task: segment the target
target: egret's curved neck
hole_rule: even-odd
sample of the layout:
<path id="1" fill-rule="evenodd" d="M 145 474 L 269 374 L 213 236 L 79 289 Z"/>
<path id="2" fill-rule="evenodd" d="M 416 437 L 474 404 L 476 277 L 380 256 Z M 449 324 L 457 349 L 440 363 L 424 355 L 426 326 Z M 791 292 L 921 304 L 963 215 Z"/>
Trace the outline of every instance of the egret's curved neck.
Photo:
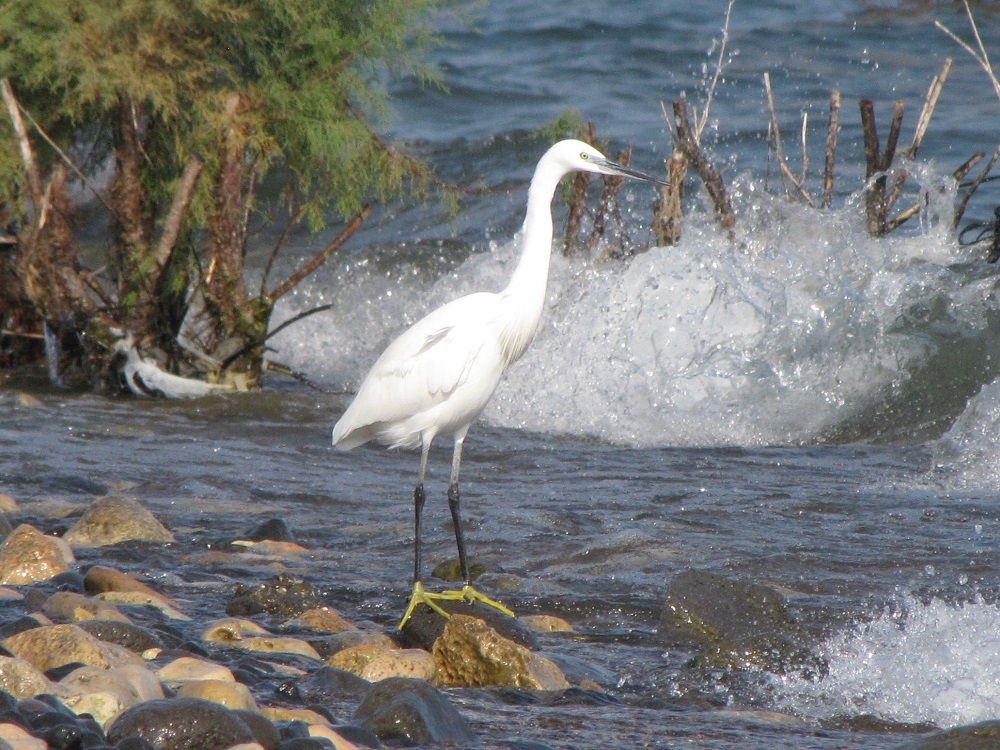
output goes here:
<path id="1" fill-rule="evenodd" d="M 543 158 L 536 169 L 529 190 L 526 215 L 521 238 L 523 245 L 522 255 L 507 287 L 500 295 L 505 308 L 505 323 L 500 342 L 502 356 L 506 367 L 517 360 L 528 346 L 537 328 L 545 299 L 553 233 L 551 204 L 555 189 L 564 172 Z"/>
<path id="2" fill-rule="evenodd" d="M 553 235 L 553 225 L 551 207 L 552 199 L 558 183 L 563 175 L 550 167 L 543 161 L 537 167 L 529 188 L 526 215 L 522 230 L 523 252 L 504 294 L 506 296 L 516 296 L 522 304 L 528 305 L 540 315 L 545 296 Z"/>

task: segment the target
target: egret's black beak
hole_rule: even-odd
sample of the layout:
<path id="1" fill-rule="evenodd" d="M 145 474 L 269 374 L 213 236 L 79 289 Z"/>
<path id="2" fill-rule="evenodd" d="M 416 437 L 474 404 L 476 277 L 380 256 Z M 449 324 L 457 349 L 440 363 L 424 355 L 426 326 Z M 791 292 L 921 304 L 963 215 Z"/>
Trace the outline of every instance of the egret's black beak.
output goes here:
<path id="1" fill-rule="evenodd" d="M 626 166 L 621 165 L 606 159 L 597 162 L 602 168 L 608 170 L 608 173 L 626 176 L 661 185 L 668 185 L 669 183 L 663 180 Z"/>

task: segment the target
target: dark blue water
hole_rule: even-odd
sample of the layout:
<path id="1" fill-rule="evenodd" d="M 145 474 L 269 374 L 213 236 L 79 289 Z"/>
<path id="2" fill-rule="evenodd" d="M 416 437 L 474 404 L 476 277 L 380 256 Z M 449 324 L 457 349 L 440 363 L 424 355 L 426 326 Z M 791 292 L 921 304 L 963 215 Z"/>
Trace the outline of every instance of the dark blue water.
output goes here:
<path id="1" fill-rule="evenodd" d="M 553 259 L 549 298 L 538 335 L 466 442 L 463 477 L 468 545 L 492 571 L 483 581 L 518 611 L 563 615 L 580 635 L 545 640 L 547 650 L 581 658 L 599 671 L 609 702 L 506 705 L 480 693 L 454 696 L 489 748 L 511 739 L 536 740 L 554 747 L 891 748 L 907 737 L 889 728 L 849 729 L 851 719 L 870 714 L 889 722 L 952 726 L 1000 716 L 999 510 L 995 454 L 1000 425 L 997 272 L 981 262 L 983 248 L 960 246 L 949 222 L 960 193 L 947 175 L 971 153 L 996 147 L 999 103 L 979 66 L 932 24 L 935 17 L 970 39 L 963 12 L 864 14 L 854 2 L 737 3 L 703 146 L 725 172 L 739 220 L 735 242 L 718 233 L 693 181 L 683 241 L 619 262 Z M 410 576 L 410 495 L 418 457 L 371 447 L 336 454 L 329 432 L 349 397 L 316 392 L 275 379 L 264 394 L 180 404 L 110 401 L 31 387 L 42 405 L 26 404 L 14 388 L 0 393 L 0 489 L 44 510 L 83 503 L 97 490 L 121 486 L 195 541 L 281 514 L 314 553 L 294 569 L 327 589 L 347 614 L 389 622 L 399 614 Z M 434 53 L 447 92 L 406 80 L 391 83 L 398 105 L 389 130 L 436 166 L 442 178 L 510 188 L 524 185 L 547 142 L 532 133 L 574 108 L 617 148 L 634 145 L 633 165 L 656 171 L 671 142 L 659 108 L 684 93 L 701 110 L 717 56 L 726 3 L 634 2 L 517 2 L 486 4 L 470 25 L 444 24 L 446 47 Z M 424 312 L 462 292 L 503 287 L 515 257 L 524 193 L 466 197 L 454 217 L 433 206 L 388 211 L 340 257 L 281 305 L 275 320 L 324 302 L 337 306 L 274 337 L 274 357 L 334 390 L 351 390 L 389 339 Z M 725 675 L 692 672 L 683 652 L 657 639 L 656 624 L 667 581 L 691 566 L 781 588 L 797 615 L 821 636 L 831 674 L 818 682 L 762 675 L 737 690 Z M 928 85 L 947 56 L 955 59 L 911 179 L 910 200 L 924 201 L 923 216 L 898 235 L 874 241 L 865 232 L 858 97 L 872 97 L 883 133 L 895 99 L 907 102 L 902 141 L 908 142 Z M 838 87 L 843 97 L 835 206 L 825 212 L 785 201 L 766 143 L 768 118 L 761 76 L 770 71 L 789 164 L 799 172 L 801 113 L 809 112 L 809 189 L 818 190 L 829 91 Z M 431 455 L 426 556 L 430 565 L 453 555 L 444 497 L 450 447 L 442 444 Z M 652 190 L 631 184 L 622 195 L 632 236 L 647 245 Z M 988 218 L 1000 196 L 988 186 L 972 202 L 967 219 Z M 1000 16 L 976 10 L 986 44 L 1000 40 Z M 314 252 L 323 238 L 300 238 L 299 251 Z"/>

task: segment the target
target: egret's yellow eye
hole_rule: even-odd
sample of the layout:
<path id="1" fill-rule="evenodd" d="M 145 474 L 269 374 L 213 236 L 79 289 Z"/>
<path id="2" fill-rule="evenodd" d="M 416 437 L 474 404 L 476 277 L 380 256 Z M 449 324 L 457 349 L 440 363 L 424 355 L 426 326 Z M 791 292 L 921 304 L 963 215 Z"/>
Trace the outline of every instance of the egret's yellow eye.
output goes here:
<path id="1" fill-rule="evenodd" d="M 588 160 L 589 158 L 588 154 L 584 152 L 581 152 L 580 154 L 580 158 L 583 160 Z"/>

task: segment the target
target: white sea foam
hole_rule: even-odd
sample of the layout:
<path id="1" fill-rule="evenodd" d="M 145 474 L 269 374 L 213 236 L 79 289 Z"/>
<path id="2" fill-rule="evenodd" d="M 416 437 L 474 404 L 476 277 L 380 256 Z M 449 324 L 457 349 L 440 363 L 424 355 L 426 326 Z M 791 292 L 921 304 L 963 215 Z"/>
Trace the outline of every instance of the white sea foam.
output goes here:
<path id="1" fill-rule="evenodd" d="M 983 387 L 980 392 L 970 399 L 965 409 L 947 432 L 933 444 L 934 465 L 938 477 L 947 487 L 962 490 L 989 489 L 996 488 L 1000 482 L 1000 464 L 997 460 L 997 444 L 1000 437 L 1000 380 L 994 380 Z"/>
<path id="2" fill-rule="evenodd" d="M 968 724 L 1000 716 L 1000 610 L 995 605 L 977 602 L 954 606 L 935 599 L 926 605 L 909 598 L 900 611 L 888 612 L 873 621 L 837 635 L 824 644 L 823 650 L 829 661 L 829 675 L 814 682 L 797 677 L 774 678 L 777 707 L 819 720 L 839 715 L 873 714 L 887 720 L 916 723 L 930 722 L 942 727 Z"/>
<path id="3" fill-rule="evenodd" d="M 865 231 L 860 198 L 841 209 L 822 211 L 788 204 L 742 181 L 736 192 L 740 232 L 734 243 L 719 234 L 707 217 L 690 217 L 679 246 L 653 249 L 624 262 L 599 263 L 553 258 L 547 306 L 536 338 L 526 354 L 508 373 L 483 417 L 492 423 L 538 431 L 590 436 L 631 445 L 768 444 L 821 440 L 921 382 L 948 390 L 947 373 L 938 372 L 950 337 L 982 335 L 985 306 L 996 306 L 993 275 L 971 275 L 963 264 L 975 255 L 955 242 L 949 227 L 953 196 L 946 183 L 924 173 L 930 202 L 919 230 L 874 240 Z M 463 292 L 504 287 L 517 254 L 516 239 L 442 273 L 424 261 L 357 264 L 315 282 L 275 316 L 276 321 L 298 310 L 330 300 L 338 305 L 333 313 L 308 319 L 274 339 L 281 360 L 325 382 L 355 386 L 387 341 L 424 312 Z"/>

